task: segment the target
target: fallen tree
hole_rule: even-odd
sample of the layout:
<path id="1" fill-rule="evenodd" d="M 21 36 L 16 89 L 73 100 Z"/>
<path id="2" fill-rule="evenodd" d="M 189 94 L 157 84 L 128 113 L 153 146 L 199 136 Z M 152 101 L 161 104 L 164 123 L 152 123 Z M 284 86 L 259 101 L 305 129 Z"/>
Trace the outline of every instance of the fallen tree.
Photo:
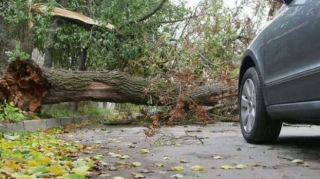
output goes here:
<path id="1" fill-rule="evenodd" d="M 164 96 L 177 99 L 182 93 L 187 91 L 191 100 L 198 105 L 215 106 L 221 99 L 236 96 L 236 87 L 219 84 L 208 86 L 199 86 L 186 89 L 179 89 L 181 88 L 173 83 L 170 88 L 162 83 L 161 84 L 155 81 L 138 77 L 134 77 L 122 72 L 114 71 L 77 71 L 55 70 L 44 68 L 40 68 L 37 64 L 30 60 L 24 61 L 18 59 L 10 64 L 4 77 L 0 79 L 0 98 L 5 99 L 10 102 L 14 102 L 16 106 L 26 111 L 35 111 L 43 104 L 53 104 L 63 102 L 96 101 L 103 102 L 129 103 L 155 105 L 166 105 L 163 101 Z"/>

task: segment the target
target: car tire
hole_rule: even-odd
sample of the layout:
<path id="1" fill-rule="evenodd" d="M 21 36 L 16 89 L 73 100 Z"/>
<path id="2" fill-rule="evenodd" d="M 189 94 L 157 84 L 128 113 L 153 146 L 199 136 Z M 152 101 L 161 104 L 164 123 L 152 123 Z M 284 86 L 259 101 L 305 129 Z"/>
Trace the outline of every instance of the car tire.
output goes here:
<path id="1" fill-rule="evenodd" d="M 258 74 L 255 68 L 251 66 L 246 72 L 241 82 L 238 98 L 239 100 L 239 104 L 240 124 L 242 133 L 244 138 L 247 142 L 255 144 L 268 143 L 273 141 L 277 139 L 280 133 L 282 126 L 282 122 L 280 121 L 271 120 L 267 113 L 264 98 L 262 92 L 262 85 Z"/>

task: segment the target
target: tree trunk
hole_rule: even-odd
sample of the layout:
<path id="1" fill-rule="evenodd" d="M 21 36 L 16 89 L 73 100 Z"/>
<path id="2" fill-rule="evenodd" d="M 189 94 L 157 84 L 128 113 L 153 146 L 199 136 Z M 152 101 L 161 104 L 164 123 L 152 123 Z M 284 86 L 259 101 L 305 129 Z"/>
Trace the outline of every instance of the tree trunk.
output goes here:
<path id="1" fill-rule="evenodd" d="M 155 85 L 153 81 L 142 78 L 130 76 L 128 74 L 116 71 L 77 71 L 55 70 L 44 68 L 41 69 L 37 64 L 31 61 L 21 61 L 17 60 L 9 65 L 8 71 L 2 80 L 0 78 L 0 96 L 15 103 L 18 107 L 24 110 L 35 111 L 42 104 L 52 104 L 64 102 L 94 101 L 101 102 L 130 103 L 138 104 L 161 105 L 161 95 L 168 90 L 168 86 L 159 85 L 156 93 L 151 90 L 147 90 L 151 84 Z M 190 98 L 199 105 L 214 106 L 221 99 L 236 95 L 236 88 L 217 84 L 210 86 L 199 86 L 190 91 Z M 170 98 L 176 98 L 179 96 L 179 89 L 177 88 L 170 91 Z"/>
<path id="2" fill-rule="evenodd" d="M 27 53 L 31 58 L 32 54 L 33 47 L 32 40 L 32 22 L 28 19 L 26 20 L 24 20 L 22 24 L 22 28 L 20 30 L 20 50 L 23 52 Z M 25 9 L 25 12 L 28 18 L 31 18 L 31 10 L 29 7 Z M 28 0 L 28 4 L 30 5 L 32 4 L 32 0 Z"/>
<path id="3" fill-rule="evenodd" d="M 85 66 L 87 59 L 87 51 L 89 47 L 85 47 L 82 51 L 79 58 L 78 63 L 78 69 L 79 71 L 83 71 L 85 70 Z M 69 105 L 69 110 L 73 111 L 77 111 L 78 109 L 78 102 L 70 102 Z"/>
<path id="4" fill-rule="evenodd" d="M 57 17 L 53 17 L 51 21 L 50 30 L 50 34 L 49 32 L 48 38 L 50 41 L 50 43 L 46 48 L 44 63 L 43 67 L 52 68 L 53 61 L 54 49 L 54 44 L 57 38 L 57 29 L 60 23 L 60 19 Z"/>

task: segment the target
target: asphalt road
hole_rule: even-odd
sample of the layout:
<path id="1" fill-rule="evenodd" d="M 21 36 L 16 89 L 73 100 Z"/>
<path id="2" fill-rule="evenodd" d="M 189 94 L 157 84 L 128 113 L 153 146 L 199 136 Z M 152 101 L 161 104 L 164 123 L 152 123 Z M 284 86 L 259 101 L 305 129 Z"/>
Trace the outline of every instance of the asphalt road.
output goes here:
<path id="1" fill-rule="evenodd" d="M 61 136 L 64 139 L 72 141 L 80 141 L 81 144 L 92 144 L 101 143 L 102 148 L 90 155 L 99 154 L 104 154 L 103 160 L 112 166 L 121 159 L 109 156 L 107 152 L 111 152 L 130 156 L 130 159 L 122 160 L 129 164 L 132 162 L 140 162 L 142 167 L 132 168 L 120 168 L 116 171 L 109 171 L 107 166 L 103 172 L 112 178 L 116 176 L 121 176 L 125 178 L 132 178 L 131 172 L 139 173 L 142 169 L 146 169 L 154 173 L 141 174 L 150 179 L 170 179 L 172 175 L 179 174 L 183 175 L 183 178 L 193 178 L 210 179 L 214 178 L 265 179 L 312 179 L 320 178 L 320 127 L 316 126 L 284 126 L 278 140 L 273 145 L 250 145 L 243 139 L 238 124 L 228 123 L 223 123 L 219 124 L 209 125 L 205 127 L 193 126 L 166 127 L 161 129 L 159 134 L 151 138 L 146 138 L 142 127 L 115 126 L 95 125 L 83 127 L 72 132 Z M 235 169 L 227 170 L 221 169 L 221 166 L 226 165 L 234 166 L 241 164 L 246 165 L 247 169 Z M 204 171 L 197 172 L 191 170 L 191 167 L 196 165 L 204 167 Z M 184 170 L 179 172 L 169 170 L 174 166 L 183 166 Z M 296 164 L 291 161 L 295 159 L 302 159 L 306 164 Z M 149 154 L 141 154 L 141 149 L 149 149 Z M 163 163 L 165 167 L 157 167 L 154 163 Z M 186 160 L 190 163 L 180 163 L 181 160 Z M 215 156 L 219 156 L 223 159 L 214 159 Z"/>

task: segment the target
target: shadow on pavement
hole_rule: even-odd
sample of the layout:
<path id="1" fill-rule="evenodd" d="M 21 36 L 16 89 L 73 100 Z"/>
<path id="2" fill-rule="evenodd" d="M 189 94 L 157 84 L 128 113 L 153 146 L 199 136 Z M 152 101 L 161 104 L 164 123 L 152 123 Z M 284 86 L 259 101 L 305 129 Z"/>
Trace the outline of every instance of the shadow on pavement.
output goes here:
<path id="1" fill-rule="evenodd" d="M 292 146 L 302 148 L 319 149 L 320 149 L 320 136 L 281 136 L 274 144 L 277 146 L 288 146 L 288 147 Z M 320 153 L 320 150 L 319 151 Z"/>

